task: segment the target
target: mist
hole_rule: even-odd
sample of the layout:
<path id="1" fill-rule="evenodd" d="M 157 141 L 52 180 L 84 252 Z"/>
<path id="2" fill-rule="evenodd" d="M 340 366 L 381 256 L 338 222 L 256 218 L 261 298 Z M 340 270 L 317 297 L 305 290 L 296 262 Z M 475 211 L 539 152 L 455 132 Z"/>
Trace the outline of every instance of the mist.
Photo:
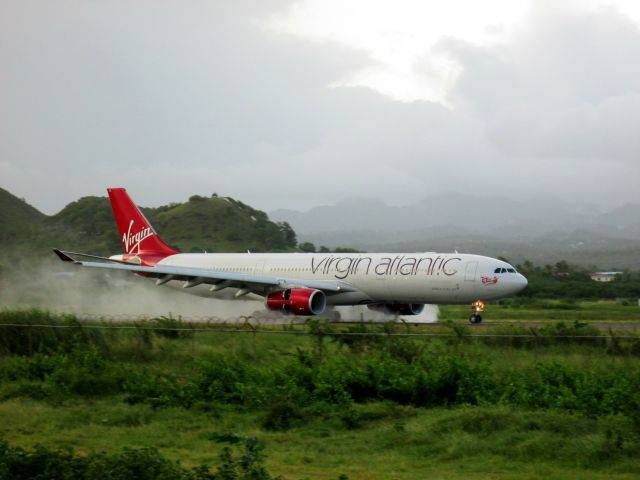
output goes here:
<path id="1" fill-rule="evenodd" d="M 264 306 L 260 302 L 247 300 L 222 300 L 199 297 L 164 287 L 154 286 L 154 281 L 122 272 L 109 272 L 95 271 L 78 267 L 61 267 L 61 263 L 54 260 L 47 260 L 40 264 L 16 271 L 7 272 L 0 295 L 0 305 L 6 308 L 23 308 L 36 307 L 59 313 L 71 313 L 81 316 L 97 316 L 107 318 L 128 320 L 165 316 L 182 317 L 186 320 L 194 321 L 214 319 L 225 320 L 237 320 L 243 316 L 249 316 Z"/>
<path id="2" fill-rule="evenodd" d="M 39 308 L 58 314 L 71 313 L 87 320 L 127 321 L 144 320 L 162 316 L 170 316 L 190 322 L 243 323 L 249 320 L 253 323 L 270 323 L 275 324 L 304 322 L 306 317 L 283 314 L 265 309 L 263 301 L 247 299 L 224 299 L 208 297 L 201 297 L 164 286 L 155 286 L 154 281 L 124 272 L 107 272 L 78 267 L 69 267 L 56 260 L 46 260 L 37 265 L 26 266 L 3 273 L 0 291 L 0 306 L 4 308 Z M 387 315 L 369 310 L 366 306 L 335 307 L 338 317 L 330 307 L 322 317 L 347 321 L 385 322 L 399 320 L 395 315 Z M 438 306 L 428 305 L 420 315 L 407 317 L 407 321 L 418 323 L 435 322 L 438 317 Z"/>

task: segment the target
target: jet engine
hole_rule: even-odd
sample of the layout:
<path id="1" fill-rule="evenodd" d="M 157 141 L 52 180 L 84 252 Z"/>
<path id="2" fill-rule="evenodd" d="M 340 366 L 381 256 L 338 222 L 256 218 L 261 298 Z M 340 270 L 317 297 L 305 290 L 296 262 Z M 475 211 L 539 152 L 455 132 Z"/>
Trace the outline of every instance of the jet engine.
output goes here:
<path id="1" fill-rule="evenodd" d="M 369 309 L 387 314 L 412 315 L 417 315 L 421 313 L 424 309 L 424 304 L 391 304 L 375 303 L 367 305 Z"/>
<path id="2" fill-rule="evenodd" d="M 265 302 L 268 309 L 289 312 L 298 315 L 319 315 L 325 310 L 326 304 L 326 296 L 322 291 L 308 288 L 292 288 L 274 292 L 267 295 Z"/>

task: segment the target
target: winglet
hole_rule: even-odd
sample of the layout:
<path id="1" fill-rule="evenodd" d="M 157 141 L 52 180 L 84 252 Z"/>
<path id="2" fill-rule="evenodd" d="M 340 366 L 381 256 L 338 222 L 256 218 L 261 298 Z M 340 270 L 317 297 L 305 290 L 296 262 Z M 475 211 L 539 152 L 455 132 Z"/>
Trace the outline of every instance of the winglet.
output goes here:
<path id="1" fill-rule="evenodd" d="M 53 249 L 54 252 L 60 259 L 61 260 L 65 262 L 69 262 L 76 263 L 76 261 L 72 258 L 62 251 L 58 249 Z"/>

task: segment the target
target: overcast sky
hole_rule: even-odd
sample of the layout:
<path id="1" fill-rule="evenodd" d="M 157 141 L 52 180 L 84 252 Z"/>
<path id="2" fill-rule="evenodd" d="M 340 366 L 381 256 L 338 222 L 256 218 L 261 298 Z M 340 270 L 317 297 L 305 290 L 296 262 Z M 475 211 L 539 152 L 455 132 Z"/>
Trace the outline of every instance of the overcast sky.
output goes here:
<path id="1" fill-rule="evenodd" d="M 374 197 L 392 204 L 407 204 L 444 191 L 531 198 L 547 196 L 615 205 L 640 201 L 640 6 L 638 0 L 528 1 L 523 0 L 441 1 L 302 0 L 180 1 L 0 0 L 0 185 L 49 214 L 83 195 L 104 195 L 106 186 L 126 186 L 138 204 L 153 206 L 186 199 L 191 194 L 232 196 L 261 209 L 289 208 L 302 209 L 351 197 Z"/>

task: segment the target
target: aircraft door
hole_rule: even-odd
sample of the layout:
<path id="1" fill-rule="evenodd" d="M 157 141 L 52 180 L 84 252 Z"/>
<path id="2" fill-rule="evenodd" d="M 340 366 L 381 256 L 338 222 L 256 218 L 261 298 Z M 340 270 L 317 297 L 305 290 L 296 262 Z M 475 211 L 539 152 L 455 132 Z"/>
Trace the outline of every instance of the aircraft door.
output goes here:
<path id="1" fill-rule="evenodd" d="M 473 262 L 469 262 L 466 264 L 465 275 L 465 282 L 471 282 L 475 281 L 478 266 L 478 262 L 476 261 L 471 261 Z"/>

